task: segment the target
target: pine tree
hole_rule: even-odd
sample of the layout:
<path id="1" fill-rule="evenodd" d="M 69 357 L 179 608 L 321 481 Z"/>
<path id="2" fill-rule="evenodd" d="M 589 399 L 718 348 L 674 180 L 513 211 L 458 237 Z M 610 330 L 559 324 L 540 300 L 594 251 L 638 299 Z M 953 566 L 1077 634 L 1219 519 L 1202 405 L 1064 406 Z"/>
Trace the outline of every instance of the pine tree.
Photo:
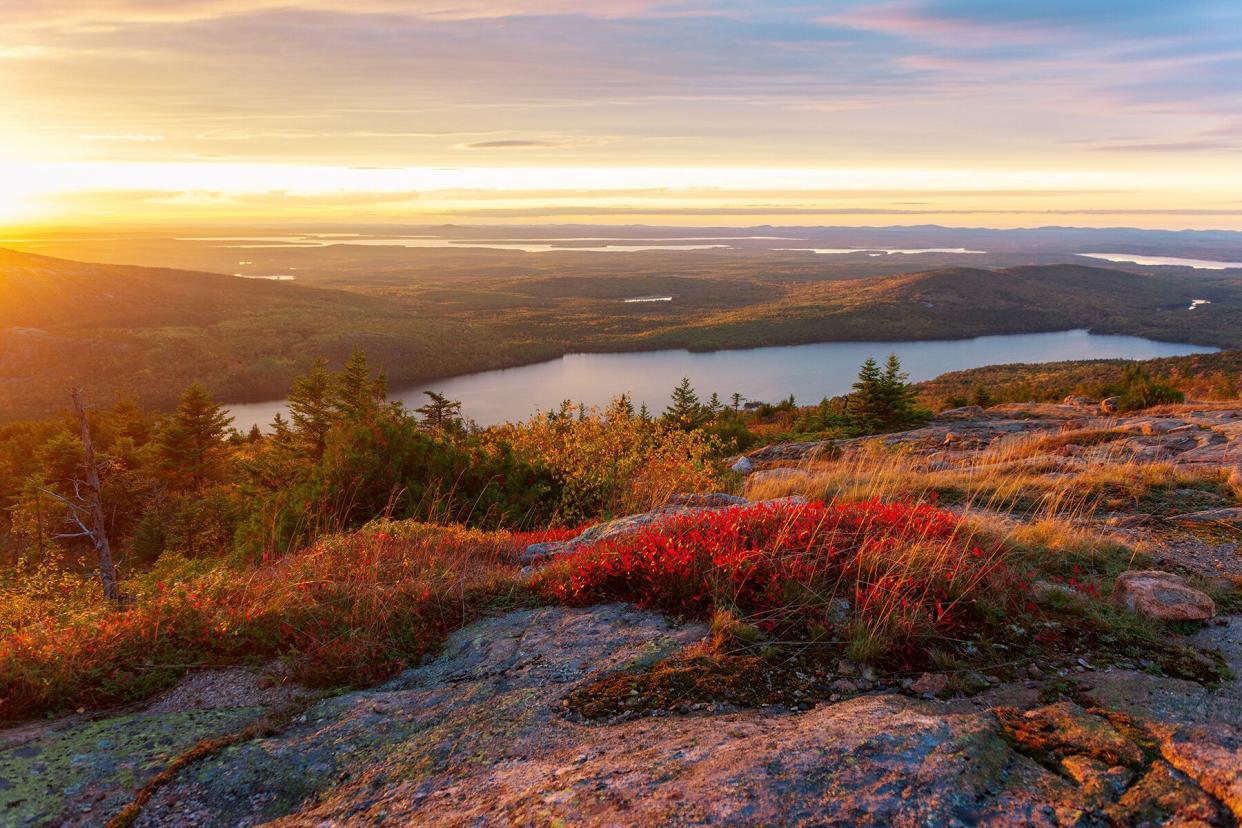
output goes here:
<path id="1" fill-rule="evenodd" d="M 327 361 L 321 358 L 317 360 L 309 372 L 294 379 L 288 403 L 293 430 L 297 435 L 310 455 L 317 459 L 323 455 L 327 436 L 334 422 L 333 389 L 333 380 L 327 369 Z"/>
<path id="2" fill-rule="evenodd" d="M 365 353 L 359 349 L 355 349 L 344 368 L 334 381 L 332 403 L 339 415 L 344 419 L 364 420 L 372 416 L 386 397 L 385 382 L 382 377 L 373 379 Z"/>
<path id="3" fill-rule="evenodd" d="M 461 402 L 452 400 L 441 394 L 431 391 L 424 391 L 430 402 L 414 410 L 422 416 L 422 423 L 428 427 L 437 430 L 444 430 L 449 428 L 460 420 Z"/>
<path id="4" fill-rule="evenodd" d="M 701 403 L 688 378 L 684 377 L 682 381 L 672 392 L 670 405 L 666 408 L 663 417 L 666 421 L 686 430 L 692 430 L 702 425 L 710 415 Z"/>
<path id="5" fill-rule="evenodd" d="M 712 414 L 716 414 L 723 409 L 723 405 L 721 402 L 717 393 L 713 392 L 707 404 L 707 408 Z"/>
<path id="6" fill-rule="evenodd" d="M 212 398 L 208 391 L 200 383 L 193 383 L 183 394 L 177 410 L 158 435 L 161 465 L 180 479 L 188 482 L 192 491 L 198 492 L 218 468 L 219 458 L 232 419 Z"/>
<path id="7" fill-rule="evenodd" d="M 893 427 L 905 424 L 913 418 L 914 406 L 914 391 L 907 381 L 909 375 L 902 372 L 899 359 L 895 353 L 890 353 L 886 363 L 880 386 L 881 398 L 881 407 L 880 418 L 885 427 Z"/>
<path id="8" fill-rule="evenodd" d="M 856 381 L 852 385 L 853 390 L 847 401 L 847 412 L 857 427 L 867 430 L 875 429 L 881 420 L 882 398 L 883 393 L 881 387 L 883 377 L 877 363 L 874 358 L 869 357 L 860 368 Z"/>
<path id="9" fill-rule="evenodd" d="M 731 399 L 733 410 L 736 413 L 740 412 L 741 406 L 745 398 L 739 392 L 735 392 L 731 395 Z"/>

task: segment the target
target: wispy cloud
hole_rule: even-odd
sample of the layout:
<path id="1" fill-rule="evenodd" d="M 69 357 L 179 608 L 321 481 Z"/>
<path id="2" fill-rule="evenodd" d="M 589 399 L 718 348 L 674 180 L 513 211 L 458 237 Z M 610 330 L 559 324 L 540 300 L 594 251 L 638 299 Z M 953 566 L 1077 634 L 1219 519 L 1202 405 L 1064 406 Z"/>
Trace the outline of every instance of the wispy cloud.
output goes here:
<path id="1" fill-rule="evenodd" d="M 319 167 L 391 167 L 732 168 L 762 170 L 827 167 L 956 171 L 965 179 L 991 171 L 1105 170 L 1152 182 L 1153 168 L 1212 174 L 1220 183 L 1242 185 L 1241 127 L 1235 113 L 1242 111 L 1242 6 L 1234 0 L 1013 0 L 827 0 L 823 2 L 718 0 L 160 0 L 31 0 L 0 4 L 0 149 L 15 161 L 79 160 L 123 164 L 204 162 Z M 784 184 L 763 184 L 717 196 L 750 204 Z"/>

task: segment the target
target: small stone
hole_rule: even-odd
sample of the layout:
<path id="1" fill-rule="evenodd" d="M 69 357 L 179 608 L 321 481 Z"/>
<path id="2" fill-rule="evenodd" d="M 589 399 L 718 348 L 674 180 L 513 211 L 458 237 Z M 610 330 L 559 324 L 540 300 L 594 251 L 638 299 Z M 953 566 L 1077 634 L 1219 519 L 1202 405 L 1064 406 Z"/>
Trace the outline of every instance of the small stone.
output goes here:
<path id="1" fill-rule="evenodd" d="M 935 696 L 944 691 L 948 683 L 948 676 L 944 674 L 923 673 L 912 685 L 910 689 L 919 694 L 930 696 Z"/>

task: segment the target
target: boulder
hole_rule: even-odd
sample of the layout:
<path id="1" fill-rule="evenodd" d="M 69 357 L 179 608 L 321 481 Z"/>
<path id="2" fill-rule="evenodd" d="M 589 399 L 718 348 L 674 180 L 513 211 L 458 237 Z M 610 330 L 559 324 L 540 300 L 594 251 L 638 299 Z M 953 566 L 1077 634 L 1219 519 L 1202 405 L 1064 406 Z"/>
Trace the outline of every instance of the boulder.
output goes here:
<path id="1" fill-rule="evenodd" d="M 1101 400 L 1099 404 L 1099 412 L 1106 414 L 1117 412 L 1120 402 L 1120 397 L 1112 396 Z"/>
<path id="2" fill-rule="evenodd" d="M 785 462 L 815 459 L 831 451 L 833 445 L 832 441 L 809 441 L 772 444 L 753 451 L 745 456 L 753 462 Z"/>
<path id="3" fill-rule="evenodd" d="M 751 473 L 754 469 L 754 463 L 750 458 L 743 456 L 736 460 L 730 467 L 732 471 L 744 475 Z"/>
<path id="4" fill-rule="evenodd" d="M 1208 595 L 1189 586 L 1182 577 L 1171 573 L 1155 570 L 1132 570 L 1121 573 L 1117 578 L 1113 596 L 1131 611 L 1155 619 L 1171 621 L 1198 621 L 1210 619 L 1215 616 L 1215 604 Z"/>
<path id="5" fill-rule="evenodd" d="M 1067 405 L 1081 407 L 1090 407 L 1097 406 L 1098 402 L 1087 397 L 1079 395 L 1072 395 L 1065 398 L 1062 402 L 1063 405 Z"/>

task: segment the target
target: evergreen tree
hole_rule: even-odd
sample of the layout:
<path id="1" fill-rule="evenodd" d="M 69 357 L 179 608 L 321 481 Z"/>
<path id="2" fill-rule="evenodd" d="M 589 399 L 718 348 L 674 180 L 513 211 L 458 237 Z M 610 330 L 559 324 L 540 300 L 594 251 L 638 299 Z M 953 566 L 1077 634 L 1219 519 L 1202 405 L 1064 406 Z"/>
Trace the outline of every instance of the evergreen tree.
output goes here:
<path id="1" fill-rule="evenodd" d="M 708 411 L 715 414 L 723 409 L 723 405 L 721 402 L 717 393 L 713 392 L 707 404 Z"/>
<path id="2" fill-rule="evenodd" d="M 739 413 L 744 399 L 743 395 L 738 392 L 734 392 L 731 396 L 732 407 L 735 413 Z"/>
<path id="3" fill-rule="evenodd" d="M 649 408 L 644 401 L 640 406 L 638 414 L 639 419 L 644 422 L 650 422 L 652 419 Z"/>
<path id="4" fill-rule="evenodd" d="M 881 421 L 884 426 L 893 427 L 907 424 L 914 417 L 914 391 L 907 381 L 909 375 L 902 372 L 899 359 L 895 353 L 889 354 L 881 380 Z"/>
<path id="5" fill-rule="evenodd" d="M 183 393 L 177 411 L 159 433 L 159 452 L 162 466 L 181 481 L 187 482 L 192 491 L 198 492 L 217 470 L 221 451 L 232 419 L 212 398 L 206 389 L 199 383 L 194 383 Z"/>
<path id="6" fill-rule="evenodd" d="M 306 375 L 295 377 L 288 401 L 292 428 L 310 455 L 316 459 L 323 456 L 327 435 L 334 421 L 333 391 L 333 380 L 327 369 L 327 361 L 320 358 Z"/>
<path id="7" fill-rule="evenodd" d="M 421 422 L 427 427 L 437 430 L 447 430 L 460 421 L 461 402 L 452 400 L 441 394 L 431 391 L 424 391 L 430 402 L 414 410 L 422 416 Z"/>
<path id="8" fill-rule="evenodd" d="M 846 411 L 856 428 L 866 431 L 876 431 L 898 427 L 915 419 L 914 391 L 907 381 L 908 375 L 902 372 L 898 357 L 891 353 L 882 370 L 873 358 L 868 358 L 861 367 L 846 405 Z"/>
<path id="9" fill-rule="evenodd" d="M 385 381 L 381 378 L 372 378 L 365 353 L 359 349 L 355 349 L 342 371 L 336 378 L 334 385 L 332 403 L 338 414 L 344 419 L 365 420 L 372 416 L 386 397 Z"/>
<path id="10" fill-rule="evenodd" d="M 866 430 L 874 430 L 881 421 L 883 393 L 881 389 L 883 376 L 875 359 L 869 357 L 860 368 L 856 381 L 852 385 L 853 390 L 847 401 L 847 412 L 857 427 Z"/>
<path id="11" fill-rule="evenodd" d="M 703 425 L 711 415 L 701 403 L 688 378 L 684 378 L 672 392 L 670 405 L 666 409 L 663 416 L 664 420 L 673 424 L 685 430 L 692 430 Z"/>

